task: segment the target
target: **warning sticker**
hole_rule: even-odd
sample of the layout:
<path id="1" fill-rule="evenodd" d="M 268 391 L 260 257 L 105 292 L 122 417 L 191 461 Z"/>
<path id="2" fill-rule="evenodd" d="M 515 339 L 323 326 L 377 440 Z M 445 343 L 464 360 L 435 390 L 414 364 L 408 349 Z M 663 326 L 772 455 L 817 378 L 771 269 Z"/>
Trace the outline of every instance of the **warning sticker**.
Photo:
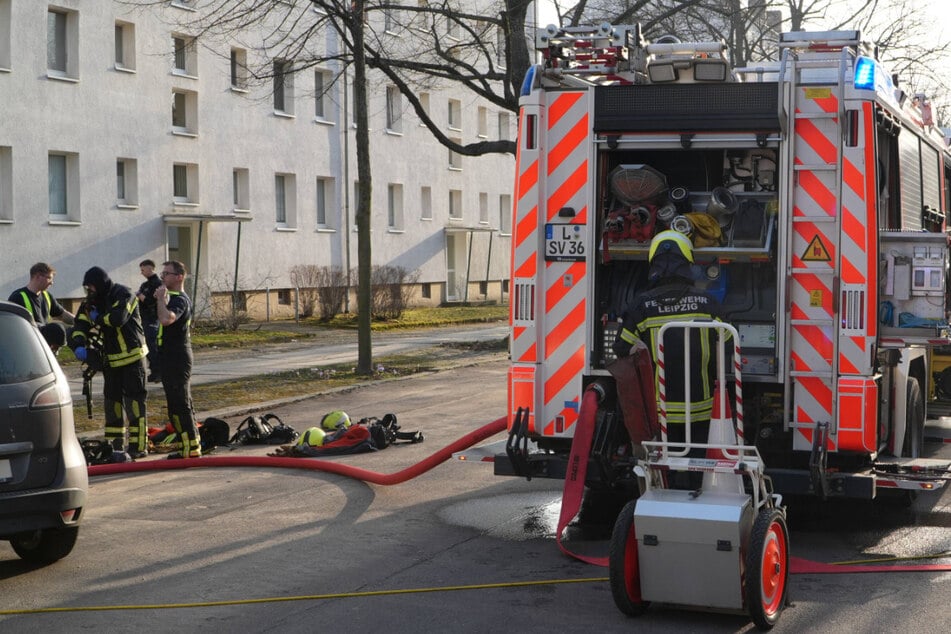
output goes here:
<path id="1" fill-rule="evenodd" d="M 809 291 L 810 299 L 809 303 L 810 307 L 822 307 L 823 303 L 823 294 L 821 290 L 813 290 Z"/>
<path id="2" fill-rule="evenodd" d="M 815 100 L 820 99 L 827 99 L 831 97 L 831 88 L 806 88 L 804 92 L 806 97 L 806 98 Z"/>
<path id="3" fill-rule="evenodd" d="M 801 258 L 804 261 L 830 261 L 831 257 L 829 253 L 818 234 L 812 238 Z"/>

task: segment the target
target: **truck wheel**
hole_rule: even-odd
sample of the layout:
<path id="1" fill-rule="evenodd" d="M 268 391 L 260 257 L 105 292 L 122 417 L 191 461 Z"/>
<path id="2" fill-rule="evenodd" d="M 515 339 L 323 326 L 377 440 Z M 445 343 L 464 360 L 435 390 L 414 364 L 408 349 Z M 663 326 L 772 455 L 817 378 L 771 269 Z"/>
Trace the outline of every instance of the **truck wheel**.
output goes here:
<path id="1" fill-rule="evenodd" d="M 777 509 L 764 508 L 759 512 L 753 527 L 747 552 L 744 594 L 747 608 L 754 623 L 760 630 L 769 630 L 775 625 L 786 603 L 789 563 L 789 551 L 788 528 L 783 514 Z"/>
<path id="2" fill-rule="evenodd" d="M 925 416 L 923 395 L 917 378 L 908 378 L 907 382 L 906 419 L 905 433 L 901 451 L 902 457 L 918 458 L 923 455 L 924 445 L 924 428 Z"/>
<path id="3" fill-rule="evenodd" d="M 65 557 L 70 553 L 76 542 L 79 530 L 77 526 L 61 528 L 52 528 L 17 534 L 9 541 L 13 549 L 23 560 L 33 563 L 49 564 Z"/>
<path id="4" fill-rule="evenodd" d="M 641 599 L 637 542 L 634 523 L 635 500 L 626 504 L 618 516 L 612 534 L 609 553 L 609 579 L 613 598 L 619 610 L 630 616 L 640 616 L 650 604 Z"/>

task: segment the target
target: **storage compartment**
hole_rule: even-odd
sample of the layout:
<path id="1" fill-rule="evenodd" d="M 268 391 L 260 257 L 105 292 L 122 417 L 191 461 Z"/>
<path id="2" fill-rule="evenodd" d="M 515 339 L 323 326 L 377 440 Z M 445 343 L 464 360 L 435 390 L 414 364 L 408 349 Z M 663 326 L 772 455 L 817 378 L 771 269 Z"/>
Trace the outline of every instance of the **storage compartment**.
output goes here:
<path id="1" fill-rule="evenodd" d="M 638 545 L 641 593 L 644 600 L 727 609 L 743 609 L 742 579 L 746 545 L 749 541 L 753 511 L 750 497 L 742 494 L 703 492 L 695 498 L 690 491 L 652 489 L 639 498 L 635 510 L 635 529 Z"/>
<path id="2" fill-rule="evenodd" d="M 947 303 L 946 290 L 948 267 L 948 237 L 942 233 L 914 232 L 882 232 L 881 237 L 879 269 L 881 278 L 880 304 L 878 312 L 883 346 L 928 345 L 943 345 L 951 334 L 946 317 Z"/>

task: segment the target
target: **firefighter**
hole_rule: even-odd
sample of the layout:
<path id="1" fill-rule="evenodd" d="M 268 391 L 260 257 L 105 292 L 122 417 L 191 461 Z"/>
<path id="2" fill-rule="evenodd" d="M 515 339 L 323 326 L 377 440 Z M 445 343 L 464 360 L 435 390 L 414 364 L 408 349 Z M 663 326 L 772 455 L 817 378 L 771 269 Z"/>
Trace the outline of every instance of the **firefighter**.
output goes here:
<path id="1" fill-rule="evenodd" d="M 48 290 L 53 285 L 56 272 L 55 268 L 44 262 L 39 262 L 30 267 L 30 278 L 27 285 L 16 290 L 9 296 L 8 301 L 24 306 L 30 313 L 50 347 L 55 352 L 65 343 L 66 335 L 65 327 L 61 323 L 52 322 L 51 318 L 57 318 L 67 325 L 72 325 L 74 321 L 74 315 L 65 309 Z"/>
<path id="2" fill-rule="evenodd" d="M 147 391 L 144 359 L 148 353 L 137 301 L 129 288 L 112 281 L 106 271 L 99 267 L 92 267 L 84 274 L 83 285 L 87 295 L 78 312 L 70 336 L 69 345 L 79 361 L 86 362 L 90 354 L 90 345 L 101 337 L 101 349 L 97 350 L 104 381 L 105 438 L 119 451 L 125 450 L 126 423 L 123 416 L 123 409 L 128 420 L 129 434 L 128 454 L 133 458 L 144 457 L 148 451 L 146 408 Z"/>
<path id="3" fill-rule="evenodd" d="M 658 378 L 656 363 L 659 330 L 664 324 L 674 321 L 707 320 L 720 321 L 720 307 L 715 298 L 694 286 L 692 273 L 693 246 L 689 238 L 680 232 L 669 230 L 657 234 L 650 243 L 649 254 L 648 288 L 637 295 L 622 315 L 622 324 L 612 348 L 619 358 L 627 356 L 637 339 L 645 343 L 655 363 L 655 386 Z M 713 403 L 716 331 L 712 329 L 691 331 L 689 368 L 691 443 L 706 443 Z M 685 442 L 686 401 L 685 369 L 688 361 L 685 357 L 685 331 L 681 329 L 667 330 L 664 337 L 666 373 L 665 377 L 668 442 Z M 704 450 L 695 450 L 691 455 L 704 456 Z"/>
<path id="4" fill-rule="evenodd" d="M 183 290 L 186 269 L 184 263 L 177 261 L 165 261 L 161 273 L 162 285 L 154 291 L 159 325 L 157 337 L 161 380 L 166 396 L 169 417 L 182 442 L 181 454 L 170 454 L 169 458 L 201 458 L 201 443 L 194 416 L 190 385 L 193 357 L 190 336 L 190 327 L 193 311 L 191 300 Z"/>

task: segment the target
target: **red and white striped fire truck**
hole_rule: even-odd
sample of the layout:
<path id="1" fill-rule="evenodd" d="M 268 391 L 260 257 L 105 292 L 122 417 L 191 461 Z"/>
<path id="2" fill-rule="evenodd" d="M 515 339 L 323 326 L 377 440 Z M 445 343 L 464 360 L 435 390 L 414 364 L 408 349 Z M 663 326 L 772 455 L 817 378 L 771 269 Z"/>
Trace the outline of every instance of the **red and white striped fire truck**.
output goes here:
<path id="1" fill-rule="evenodd" d="M 497 475 L 564 478 L 585 388 L 594 381 L 611 383 L 612 346 L 622 309 L 646 283 L 648 241 L 659 231 L 671 228 L 693 235 L 697 284 L 716 296 L 741 340 L 745 440 L 758 447 L 777 492 L 873 499 L 883 488 L 919 491 L 941 488 L 948 479 L 948 462 L 922 458 L 931 349 L 951 343 L 946 315 L 949 254 L 946 212 L 951 201 L 951 154 L 924 95 L 907 95 L 856 31 L 792 32 L 779 35 L 779 61 L 746 68 L 730 68 L 722 42 L 644 41 L 638 26 L 604 26 L 540 29 L 535 40 L 544 62 L 529 69 L 521 90 L 511 269 L 511 361 L 508 396 L 509 438 L 506 452 L 495 457 Z M 632 478 L 628 434 L 610 397 L 599 406 L 586 477 L 590 486 L 621 487 Z"/>

